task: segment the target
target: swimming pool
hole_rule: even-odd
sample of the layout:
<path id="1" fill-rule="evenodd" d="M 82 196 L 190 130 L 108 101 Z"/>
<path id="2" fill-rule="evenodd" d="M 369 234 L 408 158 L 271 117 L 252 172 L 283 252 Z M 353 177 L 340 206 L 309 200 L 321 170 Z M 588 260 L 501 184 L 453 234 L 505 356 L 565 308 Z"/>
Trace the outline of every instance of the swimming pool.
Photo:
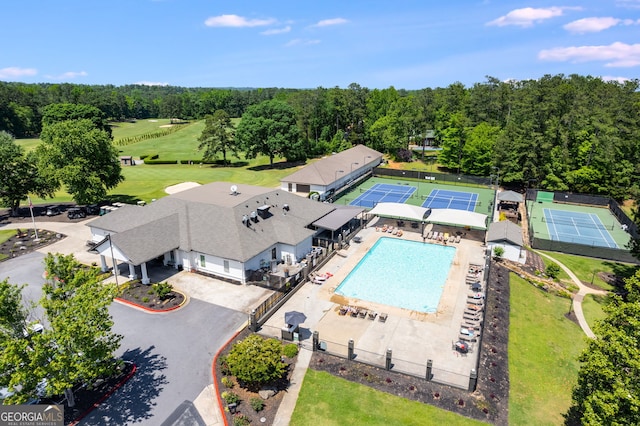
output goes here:
<path id="1" fill-rule="evenodd" d="M 395 238 L 381 237 L 338 287 L 335 293 L 345 296 L 387 305 L 428 313 L 435 313 L 456 251 L 454 247 L 410 241 Z"/>

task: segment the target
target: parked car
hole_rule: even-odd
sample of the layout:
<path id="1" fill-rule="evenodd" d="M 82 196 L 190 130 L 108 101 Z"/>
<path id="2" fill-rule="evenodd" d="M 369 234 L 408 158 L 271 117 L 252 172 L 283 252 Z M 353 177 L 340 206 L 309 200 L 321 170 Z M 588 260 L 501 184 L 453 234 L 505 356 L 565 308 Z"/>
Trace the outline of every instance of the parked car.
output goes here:
<path id="1" fill-rule="evenodd" d="M 61 214 L 61 209 L 57 206 L 48 206 L 46 210 L 46 216 L 55 216 Z"/>
<path id="2" fill-rule="evenodd" d="M 70 219 L 74 219 L 85 218 L 87 214 L 86 213 L 84 209 L 80 208 L 70 208 L 67 212 L 67 217 Z"/>
<path id="3" fill-rule="evenodd" d="M 99 205 L 95 204 L 90 204 L 92 205 L 87 205 L 83 207 L 81 207 L 87 215 L 97 215 L 100 213 L 100 209 Z"/>

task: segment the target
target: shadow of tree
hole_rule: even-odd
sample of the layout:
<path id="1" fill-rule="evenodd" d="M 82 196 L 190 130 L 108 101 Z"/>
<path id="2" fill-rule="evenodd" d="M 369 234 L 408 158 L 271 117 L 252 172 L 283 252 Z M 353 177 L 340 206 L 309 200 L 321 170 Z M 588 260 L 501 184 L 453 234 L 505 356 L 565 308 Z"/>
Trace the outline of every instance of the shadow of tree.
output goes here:
<path id="1" fill-rule="evenodd" d="M 133 362 L 137 367 L 136 373 L 117 391 L 100 406 L 101 415 L 100 422 L 104 424 L 122 425 L 136 423 L 152 417 L 153 408 L 157 405 L 154 401 L 162 391 L 168 382 L 162 371 L 167 368 L 166 358 L 155 353 L 155 345 L 143 350 L 139 348 L 126 351 L 123 355 L 122 359 Z"/>
<path id="2" fill-rule="evenodd" d="M 608 261 L 603 263 L 605 265 L 611 268 L 615 276 L 615 280 L 612 284 L 615 288 L 614 292 L 618 294 L 626 295 L 627 291 L 624 287 L 624 280 L 634 275 L 638 265 L 625 264 L 617 262 Z"/>
<path id="3" fill-rule="evenodd" d="M 274 162 L 273 165 L 265 164 L 267 165 L 259 165 L 247 168 L 247 170 L 257 171 L 270 170 L 282 170 L 296 167 L 301 166 L 306 164 L 306 161 L 292 162 L 283 161 L 279 162 Z"/>

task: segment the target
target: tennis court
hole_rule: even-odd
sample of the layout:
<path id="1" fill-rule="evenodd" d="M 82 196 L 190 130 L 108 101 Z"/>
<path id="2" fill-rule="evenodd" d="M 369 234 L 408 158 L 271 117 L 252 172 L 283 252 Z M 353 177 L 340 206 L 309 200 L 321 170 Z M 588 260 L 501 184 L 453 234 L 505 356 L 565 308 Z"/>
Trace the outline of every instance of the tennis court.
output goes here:
<path id="1" fill-rule="evenodd" d="M 351 205 L 371 208 L 380 202 L 386 202 L 405 203 L 412 195 L 416 191 L 416 187 L 412 186 L 387 184 L 378 183 L 367 189 L 359 189 L 363 193 L 349 203 Z"/>
<path id="2" fill-rule="evenodd" d="M 603 224 L 599 217 L 596 214 L 567 211 L 545 208 L 543 210 L 544 215 L 542 219 L 546 224 L 550 236 L 552 240 L 603 247 L 614 248 L 618 248 L 618 246 L 608 230 L 610 228 Z"/>
<path id="3" fill-rule="evenodd" d="M 477 193 L 457 191 L 438 189 L 432 189 L 430 193 L 426 198 L 422 205 L 424 207 L 438 209 L 452 209 L 474 211 L 479 198 Z"/>

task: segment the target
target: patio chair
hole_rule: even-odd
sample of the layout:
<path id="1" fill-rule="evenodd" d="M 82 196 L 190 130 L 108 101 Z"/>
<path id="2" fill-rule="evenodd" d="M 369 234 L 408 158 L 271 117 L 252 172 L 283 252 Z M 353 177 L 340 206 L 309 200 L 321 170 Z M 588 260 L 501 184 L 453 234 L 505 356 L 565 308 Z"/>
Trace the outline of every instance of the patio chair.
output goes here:
<path id="1" fill-rule="evenodd" d="M 455 238 L 455 243 L 460 243 L 461 241 L 461 236 L 459 235 L 458 234 Z"/>
<path id="2" fill-rule="evenodd" d="M 351 317 L 357 318 L 359 314 L 360 310 L 358 309 L 360 308 L 355 307 L 351 308 Z"/>
<path id="3" fill-rule="evenodd" d="M 341 306 L 338 312 L 339 314 L 343 316 L 347 314 L 349 310 L 349 308 L 350 307 L 342 305 L 344 306 Z"/>
<path id="4" fill-rule="evenodd" d="M 453 243 L 455 241 L 455 237 L 452 235 L 450 235 L 449 240 L 450 243 Z"/>
<path id="5" fill-rule="evenodd" d="M 438 231 L 434 231 L 432 235 L 431 234 L 431 239 L 436 240 L 437 240 L 439 232 L 438 234 Z"/>
<path id="6" fill-rule="evenodd" d="M 386 322 L 388 315 L 387 313 L 381 313 L 379 316 L 379 321 L 384 323 L 385 322 Z"/>
<path id="7" fill-rule="evenodd" d="M 378 314 L 376 313 L 378 312 L 370 311 L 369 311 L 368 314 L 368 319 L 374 321 Z"/>
<path id="8" fill-rule="evenodd" d="M 363 318 L 362 319 L 366 318 L 367 314 L 367 310 L 365 309 L 361 309 L 358 313 L 359 318 Z"/>

